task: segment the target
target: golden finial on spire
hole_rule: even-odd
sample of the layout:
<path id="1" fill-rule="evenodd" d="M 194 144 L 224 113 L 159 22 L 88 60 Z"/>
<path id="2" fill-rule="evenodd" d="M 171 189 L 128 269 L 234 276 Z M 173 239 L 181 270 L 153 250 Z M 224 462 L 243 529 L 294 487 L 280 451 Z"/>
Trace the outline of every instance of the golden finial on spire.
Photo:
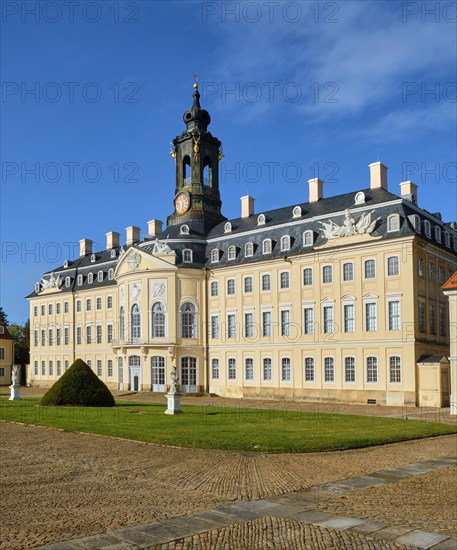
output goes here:
<path id="1" fill-rule="evenodd" d="M 197 71 L 194 71 L 194 78 L 195 82 L 193 86 L 195 88 L 193 89 L 198 89 L 198 75 Z"/>

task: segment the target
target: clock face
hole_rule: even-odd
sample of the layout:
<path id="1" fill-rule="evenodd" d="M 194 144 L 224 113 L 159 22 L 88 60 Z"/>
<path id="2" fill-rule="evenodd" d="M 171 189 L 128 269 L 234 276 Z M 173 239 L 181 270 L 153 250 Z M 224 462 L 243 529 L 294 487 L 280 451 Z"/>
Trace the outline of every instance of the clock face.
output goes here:
<path id="1" fill-rule="evenodd" d="M 175 207 L 176 211 L 180 214 L 184 213 L 189 209 L 190 203 L 190 199 L 187 193 L 181 193 L 176 197 L 175 202 Z"/>

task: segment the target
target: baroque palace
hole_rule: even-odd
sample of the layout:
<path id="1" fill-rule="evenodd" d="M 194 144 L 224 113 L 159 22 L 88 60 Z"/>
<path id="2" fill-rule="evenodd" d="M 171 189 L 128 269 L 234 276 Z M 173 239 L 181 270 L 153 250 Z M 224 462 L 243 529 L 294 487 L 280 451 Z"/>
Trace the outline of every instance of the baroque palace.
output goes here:
<path id="1" fill-rule="evenodd" d="M 177 367 L 181 392 L 214 394 L 231 397 L 297 399 L 401 405 L 449 405 L 449 306 L 441 287 L 457 268 L 457 223 L 445 223 L 439 213 L 431 213 L 418 206 L 417 186 L 411 181 L 400 182 L 400 196 L 387 190 L 387 167 L 379 161 L 369 165 L 370 183 L 366 188 L 325 199 L 321 179 L 309 180 L 309 201 L 263 212 L 255 212 L 253 197 L 241 197 L 241 217 L 229 221 L 222 215 L 218 173 L 222 143 L 208 131 L 211 116 L 201 107 L 198 87 L 195 83 L 192 108 L 184 113 L 185 131 L 174 139 L 172 153 L 176 164 L 174 208 L 164 229 L 160 220 L 149 221 L 147 234 L 141 237 L 139 227 L 127 227 L 125 245 L 117 232 L 106 233 L 106 251 L 93 252 L 91 239 L 80 240 L 80 256 L 45 274 L 30 296 L 31 351 L 28 384 L 48 387 L 78 358 L 82 358 L 111 389 L 166 392 L 172 367 Z"/>

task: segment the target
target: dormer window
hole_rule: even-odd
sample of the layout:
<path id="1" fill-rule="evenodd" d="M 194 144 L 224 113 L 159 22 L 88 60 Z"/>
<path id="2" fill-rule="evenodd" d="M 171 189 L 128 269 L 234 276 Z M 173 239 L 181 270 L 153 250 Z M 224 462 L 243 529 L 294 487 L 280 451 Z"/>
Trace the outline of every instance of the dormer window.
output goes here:
<path id="1" fill-rule="evenodd" d="M 189 235 L 189 226 L 184 224 L 180 228 L 180 234 L 185 235 Z"/>
<path id="2" fill-rule="evenodd" d="M 63 267 L 66 268 L 68 268 L 69 264 L 68 260 L 65 260 Z"/>
<path id="3" fill-rule="evenodd" d="M 108 280 L 113 280 L 114 278 L 114 270 L 112 267 L 110 270 L 109 268 L 108 275 Z"/>
<path id="4" fill-rule="evenodd" d="M 408 217 L 415 230 L 417 233 L 421 233 L 421 226 L 420 217 L 417 215 L 410 215 Z"/>
<path id="5" fill-rule="evenodd" d="M 88 279 L 87 279 L 89 284 L 92 284 L 93 282 L 93 273 L 89 273 L 88 275 Z"/>
<path id="6" fill-rule="evenodd" d="M 302 216 L 302 210 L 300 206 L 295 206 L 293 210 L 293 218 L 298 218 Z"/>
<path id="7" fill-rule="evenodd" d="M 71 281 L 70 277 L 66 277 L 65 280 L 65 285 L 67 288 L 70 287 Z"/>
<path id="8" fill-rule="evenodd" d="M 254 252 L 254 244 L 251 242 L 249 242 L 245 244 L 245 257 L 248 257 L 253 256 Z"/>
<path id="9" fill-rule="evenodd" d="M 103 271 L 99 271 L 97 276 L 97 280 L 98 282 L 102 282 L 103 280 Z"/>
<path id="10" fill-rule="evenodd" d="M 219 260 L 219 249 L 213 249 L 211 252 L 211 262 L 214 263 L 218 262 Z"/>
<path id="11" fill-rule="evenodd" d="M 234 260 L 236 257 L 236 248 L 233 244 L 232 246 L 229 246 L 228 251 L 228 260 Z"/>
<path id="12" fill-rule="evenodd" d="M 97 255 L 93 254 L 91 256 L 91 261 L 93 264 L 96 260 L 96 256 Z"/>
<path id="13" fill-rule="evenodd" d="M 78 275 L 77 282 L 80 287 L 83 283 L 83 277 L 82 275 Z"/>
<path id="14" fill-rule="evenodd" d="M 313 231 L 309 230 L 308 230 L 303 233 L 303 245 L 304 247 L 311 246 L 313 245 L 314 237 Z"/>
<path id="15" fill-rule="evenodd" d="M 266 220 L 265 216 L 264 214 L 260 214 L 257 218 L 257 225 L 260 226 L 265 224 Z"/>
<path id="16" fill-rule="evenodd" d="M 192 256 L 192 250 L 190 249 L 184 249 L 182 255 L 183 253 L 183 262 L 186 263 L 192 263 L 193 259 Z"/>
<path id="17" fill-rule="evenodd" d="M 450 233 L 447 231 L 445 231 L 444 235 L 444 239 L 446 247 L 450 248 Z"/>
<path id="18" fill-rule="evenodd" d="M 388 217 L 387 222 L 387 231 L 390 232 L 398 231 L 400 227 L 399 220 L 399 215 L 397 214 L 393 214 Z"/>
<path id="19" fill-rule="evenodd" d="M 112 249 L 110 255 L 110 257 L 113 258 L 111 259 L 116 258 L 116 250 L 114 249 Z"/>
<path id="20" fill-rule="evenodd" d="M 281 252 L 289 251 L 290 249 L 290 237 L 289 235 L 285 235 L 281 237 Z"/>
<path id="21" fill-rule="evenodd" d="M 441 228 L 437 226 L 435 228 L 435 240 L 439 243 L 443 242 L 442 241 L 442 237 Z"/>
<path id="22" fill-rule="evenodd" d="M 40 284 L 38 281 L 35 285 L 35 292 L 38 293 L 40 292 L 41 288 Z"/>
<path id="23" fill-rule="evenodd" d="M 424 233 L 426 237 L 431 238 L 431 225 L 429 221 L 428 220 L 424 220 Z"/>
<path id="24" fill-rule="evenodd" d="M 224 233 L 230 233 L 232 230 L 232 226 L 230 222 L 227 222 L 224 226 Z"/>
<path id="25" fill-rule="evenodd" d="M 271 239 L 264 239 L 262 243 L 262 254 L 270 254 L 272 251 L 272 243 Z"/>

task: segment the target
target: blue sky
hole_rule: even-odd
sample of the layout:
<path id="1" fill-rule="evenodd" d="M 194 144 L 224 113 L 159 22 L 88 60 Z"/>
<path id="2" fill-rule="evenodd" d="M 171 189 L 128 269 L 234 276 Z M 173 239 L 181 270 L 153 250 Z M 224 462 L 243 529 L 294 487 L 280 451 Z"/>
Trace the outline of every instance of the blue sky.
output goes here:
<path id="1" fill-rule="evenodd" d="M 169 154 L 171 140 L 184 129 L 182 113 L 191 106 L 194 70 L 198 71 L 202 102 L 212 116 L 211 132 L 223 142 L 225 156 L 221 166 L 223 212 L 228 218 L 240 216 L 239 198 L 249 192 L 256 198 L 256 212 L 307 201 L 307 179 L 318 175 L 325 181 L 324 194 L 328 196 L 369 187 L 369 163 L 380 160 L 389 167 L 389 190 L 398 194 L 400 181 L 411 179 L 419 185 L 419 204 L 432 212 L 441 211 L 446 221 L 457 220 L 456 119 L 456 14 L 451 3 L 362 1 L 322 2 L 215 2 L 185 1 L 86 2 L 73 3 L 39 2 L 39 12 L 31 12 L 36 2 L 2 2 L 1 32 L 1 247 L 0 302 L 12 322 L 23 323 L 28 317 L 28 302 L 24 299 L 44 272 L 78 254 L 76 243 L 86 237 L 103 247 L 106 231 L 117 230 L 125 240 L 125 227 L 137 224 L 145 234 L 148 219 L 165 219 L 173 211 L 174 163 Z"/>

